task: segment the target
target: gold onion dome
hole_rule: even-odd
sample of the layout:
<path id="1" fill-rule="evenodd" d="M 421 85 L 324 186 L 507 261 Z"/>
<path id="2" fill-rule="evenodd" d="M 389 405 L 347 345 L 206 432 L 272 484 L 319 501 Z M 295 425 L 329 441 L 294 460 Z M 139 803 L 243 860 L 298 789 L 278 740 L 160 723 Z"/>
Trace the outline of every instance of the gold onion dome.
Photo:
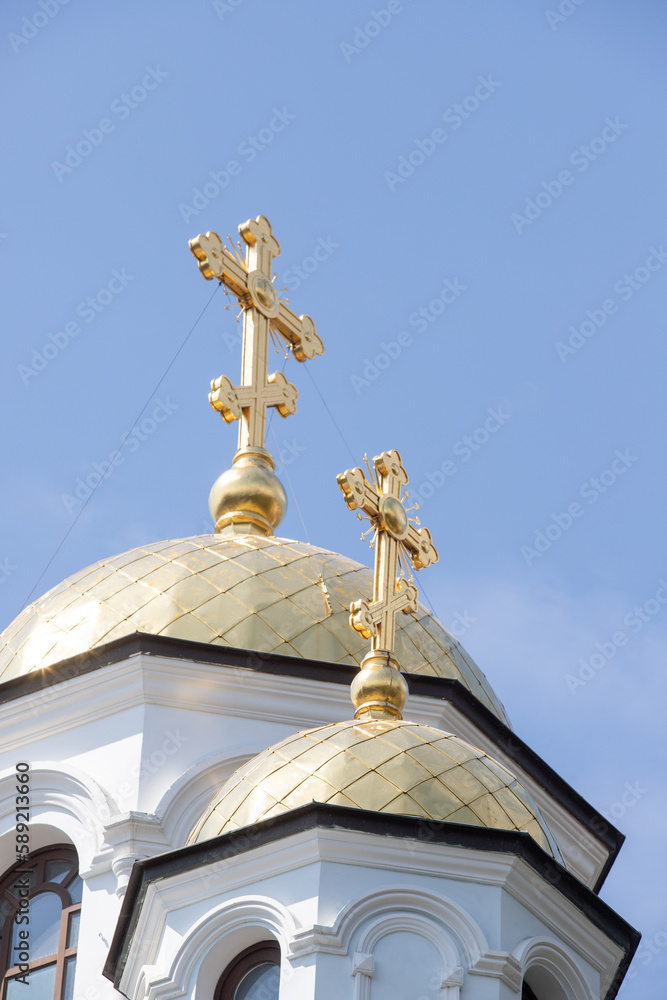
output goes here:
<path id="1" fill-rule="evenodd" d="M 561 853 L 535 802 L 510 772 L 486 754 L 453 735 L 407 721 L 371 720 L 343 722 L 296 733 L 255 757 L 230 777 L 192 832 L 188 843 L 198 843 L 286 812 L 311 801 L 483 827 L 527 832 L 545 852 L 561 862 Z"/>
<path id="2" fill-rule="evenodd" d="M 360 664 L 368 647 L 363 637 L 349 627 L 349 604 L 372 595 L 373 572 L 354 560 L 302 542 L 251 535 L 204 535 L 149 544 L 98 562 L 73 575 L 28 607 L 0 636 L 0 683 L 83 653 L 112 640 L 138 632 L 348 664 Z M 405 672 L 457 679 L 502 721 L 509 725 L 504 709 L 479 667 L 434 617 L 420 605 L 417 616 L 399 615 L 396 648 Z M 321 574 L 330 596 L 334 613 L 328 617 L 325 596 L 317 580 Z"/>

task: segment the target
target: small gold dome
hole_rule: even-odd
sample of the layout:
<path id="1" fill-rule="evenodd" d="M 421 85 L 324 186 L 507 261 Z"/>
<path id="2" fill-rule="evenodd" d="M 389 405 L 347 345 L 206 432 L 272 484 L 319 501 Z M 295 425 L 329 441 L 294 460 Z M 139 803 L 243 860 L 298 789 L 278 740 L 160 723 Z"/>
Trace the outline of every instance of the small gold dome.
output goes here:
<path id="1" fill-rule="evenodd" d="M 0 635 L 0 683 L 82 653 L 117 638 L 139 632 L 266 652 L 358 665 L 368 650 L 368 643 L 349 626 L 349 603 L 372 597 L 372 572 L 357 562 L 330 551 L 301 542 L 272 537 L 217 534 L 151 543 L 97 563 L 70 577 L 31 605 Z M 504 723 L 510 725 L 503 707 L 480 669 L 447 630 L 422 606 L 416 615 L 398 615 L 395 651 L 405 672 L 457 679 Z M 322 574 L 335 612 L 328 616 L 325 598 L 317 579 Z"/>
<path id="2" fill-rule="evenodd" d="M 193 831 L 188 842 L 197 843 L 280 814 L 312 801 L 490 828 L 525 831 L 550 855 L 560 861 L 560 851 L 535 802 L 511 773 L 486 754 L 453 735 L 407 721 L 347 721 L 300 732 L 259 754 L 230 777 Z"/>

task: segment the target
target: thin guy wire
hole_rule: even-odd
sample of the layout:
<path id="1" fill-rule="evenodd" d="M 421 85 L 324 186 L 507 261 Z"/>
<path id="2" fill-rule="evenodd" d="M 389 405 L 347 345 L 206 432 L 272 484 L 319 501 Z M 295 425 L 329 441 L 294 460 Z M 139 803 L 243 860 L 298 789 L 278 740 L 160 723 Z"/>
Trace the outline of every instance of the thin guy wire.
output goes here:
<path id="1" fill-rule="evenodd" d="M 348 451 L 353 461 L 356 461 L 354 454 L 343 434 L 322 394 L 313 377 L 309 369 L 309 367 L 306 363 L 305 367 L 310 379 L 314 386 L 333 423 Z"/>
<path id="2" fill-rule="evenodd" d="M 300 507 L 285 464 L 283 462 L 282 466 L 282 470 L 285 474 L 293 498 L 299 515 L 306 538 L 309 544 L 312 544 L 301 511 Z M 274 440 L 276 445 L 276 449 L 279 455 L 279 448 L 277 438 L 275 434 L 275 430 L 271 428 Z"/>
<path id="3" fill-rule="evenodd" d="M 21 611 L 27 606 L 33 594 L 46 574 L 96 492 L 103 478 L 101 477 L 93 488 L 55 550 L 23 603 Z M 135 427 L 163 382 L 167 376 L 214 297 L 220 286 L 218 284 L 159 380 L 152 390 L 146 402 L 133 422 L 131 428 Z M 120 444 L 109 461 L 111 466 L 122 448 L 125 438 L 123 438 Z"/>

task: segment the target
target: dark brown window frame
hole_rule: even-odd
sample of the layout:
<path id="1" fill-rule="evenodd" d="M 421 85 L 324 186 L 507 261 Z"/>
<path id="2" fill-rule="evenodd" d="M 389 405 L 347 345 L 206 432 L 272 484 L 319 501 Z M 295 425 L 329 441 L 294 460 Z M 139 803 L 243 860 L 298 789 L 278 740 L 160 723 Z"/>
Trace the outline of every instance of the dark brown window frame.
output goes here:
<path id="1" fill-rule="evenodd" d="M 257 967 L 264 964 L 273 964 L 279 968 L 281 960 L 280 945 L 274 940 L 265 940 L 242 951 L 226 968 L 217 984 L 214 994 L 214 1000 L 234 1000 L 234 993 L 248 972 Z"/>
<path id="2" fill-rule="evenodd" d="M 20 862 L 6 871 L 0 880 L 0 903 L 8 904 L 10 908 L 0 926 L 1 939 L 0 946 L 0 1000 L 5 1000 L 8 981 L 21 973 L 18 966 L 8 966 L 11 959 L 11 943 L 14 920 L 19 910 L 18 901 L 11 891 L 18 878 L 29 869 L 36 869 L 36 880 L 30 891 L 30 899 L 44 892 L 55 893 L 62 902 L 58 946 L 55 953 L 29 962 L 27 974 L 50 965 L 56 964 L 56 974 L 54 998 L 62 998 L 66 960 L 76 956 L 78 946 L 67 948 L 67 939 L 71 915 L 81 911 L 81 903 L 72 903 L 67 887 L 78 878 L 78 859 L 76 851 L 71 845 L 61 844 L 46 847 L 31 853 L 27 862 Z M 65 861 L 71 864 L 72 870 L 63 883 L 46 881 L 46 864 L 52 861 Z"/>

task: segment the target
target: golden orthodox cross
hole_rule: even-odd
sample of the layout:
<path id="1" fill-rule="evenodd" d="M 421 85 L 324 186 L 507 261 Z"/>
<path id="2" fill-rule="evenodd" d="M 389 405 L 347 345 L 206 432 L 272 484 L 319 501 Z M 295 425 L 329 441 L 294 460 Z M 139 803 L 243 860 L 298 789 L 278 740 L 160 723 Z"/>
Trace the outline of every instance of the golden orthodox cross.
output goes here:
<path id="1" fill-rule="evenodd" d="M 375 560 L 373 598 L 371 603 L 361 600 L 350 605 L 350 625 L 366 638 L 370 638 L 372 654 L 380 651 L 393 653 L 396 614 L 400 611 L 405 613 L 416 612 L 418 594 L 409 569 L 409 581 L 402 575 L 396 576 L 400 565 L 403 571 L 406 555 L 414 569 L 418 570 L 438 561 L 438 555 L 427 528 L 415 526 L 402 502 L 403 490 L 408 480 L 399 452 L 393 449 L 373 458 L 373 471 L 369 465 L 370 483 L 360 466 L 338 475 L 337 480 L 349 509 L 363 511 L 368 517 L 374 532 Z"/>
<path id="2" fill-rule="evenodd" d="M 283 418 L 295 412 L 298 391 L 280 371 L 268 375 L 269 332 L 279 333 L 289 345 L 296 359 L 303 362 L 325 352 L 311 317 L 304 315 L 297 317 L 279 297 L 273 285 L 272 259 L 280 255 L 280 247 L 272 232 L 271 224 L 263 215 L 239 225 L 239 232 L 246 245 L 245 260 L 238 258 L 224 246 L 218 234 L 212 231 L 189 240 L 190 249 L 198 260 L 201 273 L 208 279 L 216 278 L 237 297 L 243 311 L 243 337 L 241 386 L 234 386 L 227 376 L 220 376 L 211 383 L 210 403 L 227 422 L 240 420 L 238 449 L 265 448 L 266 411 L 273 406 Z"/>

